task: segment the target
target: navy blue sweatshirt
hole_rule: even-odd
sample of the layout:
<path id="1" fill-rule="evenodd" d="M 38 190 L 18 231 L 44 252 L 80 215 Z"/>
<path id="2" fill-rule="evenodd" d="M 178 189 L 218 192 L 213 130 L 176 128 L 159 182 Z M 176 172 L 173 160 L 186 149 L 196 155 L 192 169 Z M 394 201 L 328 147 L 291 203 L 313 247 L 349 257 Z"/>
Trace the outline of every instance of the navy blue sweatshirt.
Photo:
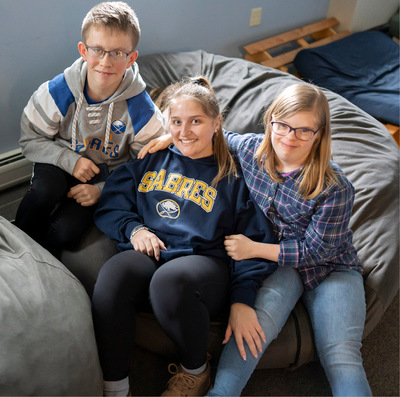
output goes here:
<path id="1" fill-rule="evenodd" d="M 227 256 L 224 246 L 224 236 L 235 234 L 243 234 L 256 241 L 265 242 L 276 242 L 270 223 L 251 199 L 247 188 L 241 175 L 237 178 L 223 178 L 215 188 L 211 184 L 218 171 L 217 164 L 213 156 L 197 159 L 191 159 L 183 155 L 172 145 L 168 149 L 146 156 L 143 160 L 134 159 L 116 169 L 107 180 L 101 195 L 95 215 L 95 223 L 108 237 L 119 242 L 118 246 L 120 250 L 134 249 L 129 239 L 134 227 L 145 225 L 163 241 L 168 251 L 159 252 L 163 262 L 178 257 L 192 254 L 210 256 L 226 260 L 231 266 L 231 303 L 240 302 L 253 307 L 256 293 L 262 281 L 277 268 L 277 263 L 259 259 L 244 260 L 235 262 Z"/>

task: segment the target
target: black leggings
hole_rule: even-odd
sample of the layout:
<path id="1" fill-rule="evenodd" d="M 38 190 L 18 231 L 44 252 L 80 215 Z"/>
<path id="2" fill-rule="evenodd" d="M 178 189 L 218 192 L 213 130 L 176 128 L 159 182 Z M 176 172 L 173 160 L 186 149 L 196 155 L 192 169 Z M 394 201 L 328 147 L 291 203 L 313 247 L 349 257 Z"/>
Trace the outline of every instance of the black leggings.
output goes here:
<path id="1" fill-rule="evenodd" d="M 176 258 L 161 265 L 153 259 L 139 252 L 129 250 L 117 254 L 105 263 L 101 269 L 95 286 L 92 299 L 94 324 L 104 380 L 115 381 L 128 377 L 135 332 L 135 312 L 153 310 L 161 326 L 169 337 L 174 341 L 182 363 L 188 369 L 198 368 L 206 362 L 210 317 L 221 313 L 227 308 L 228 302 L 229 268 L 225 261 L 210 257 L 195 255 Z"/>
<path id="2" fill-rule="evenodd" d="M 22 200 L 16 214 L 15 224 L 36 241 L 55 254 L 62 248 L 69 248 L 78 243 L 93 222 L 93 215 L 96 206 L 83 207 L 73 199 L 67 198 L 67 194 L 71 187 L 75 186 L 81 182 L 74 178 L 69 174 L 56 166 L 49 164 L 35 163 L 30 188 Z"/>

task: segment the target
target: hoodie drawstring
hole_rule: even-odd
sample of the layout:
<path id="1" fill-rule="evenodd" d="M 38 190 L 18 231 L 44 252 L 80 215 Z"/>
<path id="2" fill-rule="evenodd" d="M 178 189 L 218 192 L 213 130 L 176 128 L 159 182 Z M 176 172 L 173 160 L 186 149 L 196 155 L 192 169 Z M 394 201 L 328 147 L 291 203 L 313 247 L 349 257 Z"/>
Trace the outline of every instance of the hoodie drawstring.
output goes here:
<path id="1" fill-rule="evenodd" d="M 76 149 L 76 127 L 79 113 L 81 109 L 83 101 L 84 93 L 83 95 L 83 91 L 80 95 L 76 108 L 76 110 L 74 116 L 72 127 L 72 149 L 75 153 Z"/>
<path id="2" fill-rule="evenodd" d="M 110 132 L 111 128 L 112 116 L 114 106 L 114 102 L 112 102 L 109 107 L 107 119 L 107 124 L 106 129 L 105 140 L 103 148 L 104 151 L 106 151 L 110 138 Z"/>
<path id="3" fill-rule="evenodd" d="M 83 101 L 84 96 L 83 91 L 79 98 L 74 116 L 72 127 L 72 149 L 75 153 L 76 149 L 76 129 L 79 113 L 81 109 Z M 114 105 L 113 101 L 109 107 L 108 111 L 106 128 L 105 139 L 103 150 L 105 151 L 108 146 L 110 140 L 111 130 L 112 116 Z M 85 109 L 88 111 L 89 124 L 97 124 L 101 122 L 98 117 L 102 116 L 100 112 L 102 107 L 100 106 L 90 106 Z M 97 119 L 89 119 L 94 117 Z"/>

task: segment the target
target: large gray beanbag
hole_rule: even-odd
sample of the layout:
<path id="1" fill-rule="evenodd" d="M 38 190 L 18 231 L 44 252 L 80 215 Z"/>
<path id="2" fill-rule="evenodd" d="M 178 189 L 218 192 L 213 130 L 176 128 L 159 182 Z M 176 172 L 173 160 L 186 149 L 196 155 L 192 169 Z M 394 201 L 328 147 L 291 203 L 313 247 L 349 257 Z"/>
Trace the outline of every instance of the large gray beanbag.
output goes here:
<path id="1" fill-rule="evenodd" d="M 354 233 L 354 243 L 363 267 L 367 310 L 364 338 L 368 335 L 378 323 L 399 289 L 399 148 L 385 127 L 374 118 L 338 94 L 324 88 L 331 111 L 333 160 L 339 164 L 356 189 L 355 201 L 350 226 Z M 211 82 L 224 112 L 226 128 L 239 133 L 255 132 L 264 133 L 262 118 L 265 110 L 284 87 L 300 81 L 292 75 L 238 58 L 229 58 L 199 50 L 189 52 L 152 54 L 138 57 L 140 71 L 149 91 L 154 88 L 163 87 L 184 77 L 203 75 Z M 303 304 L 299 301 L 279 335 L 267 349 L 259 363 L 257 368 L 274 368 L 297 367 L 316 358 L 313 334 L 308 314 Z M 90 295 L 91 294 L 99 269 L 116 251 L 116 245 L 93 226 L 85 237 L 81 245 L 75 249 L 63 251 L 61 260 L 82 282 Z M 173 354 L 174 347 L 152 316 L 138 314 L 136 344 L 149 350 L 168 356 Z M 226 324 L 213 322 L 210 332 L 210 353 L 217 359 Z"/>
<path id="2" fill-rule="evenodd" d="M 102 395 L 102 375 L 98 357 L 92 321 L 90 300 L 81 283 L 54 257 L 25 234 L 6 220 L 0 216 L 0 395 Z"/>

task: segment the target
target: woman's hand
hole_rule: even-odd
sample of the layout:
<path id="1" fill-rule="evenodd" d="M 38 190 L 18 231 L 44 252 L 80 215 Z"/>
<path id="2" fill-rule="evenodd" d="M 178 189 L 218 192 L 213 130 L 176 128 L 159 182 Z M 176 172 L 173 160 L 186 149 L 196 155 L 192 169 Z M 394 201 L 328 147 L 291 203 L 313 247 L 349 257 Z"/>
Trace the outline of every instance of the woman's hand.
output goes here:
<path id="1" fill-rule="evenodd" d="M 172 143 L 172 138 L 170 134 L 166 134 L 156 138 L 152 139 L 152 140 L 142 147 L 137 156 L 138 159 L 143 159 L 146 155 L 148 153 L 153 153 L 166 148 Z"/>
<path id="2" fill-rule="evenodd" d="M 252 248 L 255 242 L 241 234 L 238 235 L 233 235 L 225 237 L 224 245 L 228 255 L 233 259 L 237 261 L 253 258 L 255 257 Z"/>
<path id="3" fill-rule="evenodd" d="M 98 187 L 94 185 L 84 184 L 78 184 L 71 188 L 69 192 L 67 193 L 67 197 L 75 200 L 79 204 L 83 206 L 91 206 L 97 203 L 99 199 L 100 195 L 100 191 Z"/>
<path id="4" fill-rule="evenodd" d="M 164 243 L 153 233 L 148 230 L 144 229 L 137 232 L 130 240 L 135 250 L 143 253 L 151 257 L 153 256 L 158 261 L 160 258 L 160 250 L 167 250 Z"/>
<path id="5" fill-rule="evenodd" d="M 238 349 L 243 360 L 246 360 L 246 354 L 244 346 L 243 339 L 245 340 L 253 356 L 257 359 L 258 357 L 258 352 L 262 354 L 262 342 L 266 343 L 265 335 L 258 321 L 255 310 L 243 303 L 234 303 L 231 307 L 228 325 L 225 333 L 225 337 L 223 344 L 227 343 L 233 332 Z"/>

